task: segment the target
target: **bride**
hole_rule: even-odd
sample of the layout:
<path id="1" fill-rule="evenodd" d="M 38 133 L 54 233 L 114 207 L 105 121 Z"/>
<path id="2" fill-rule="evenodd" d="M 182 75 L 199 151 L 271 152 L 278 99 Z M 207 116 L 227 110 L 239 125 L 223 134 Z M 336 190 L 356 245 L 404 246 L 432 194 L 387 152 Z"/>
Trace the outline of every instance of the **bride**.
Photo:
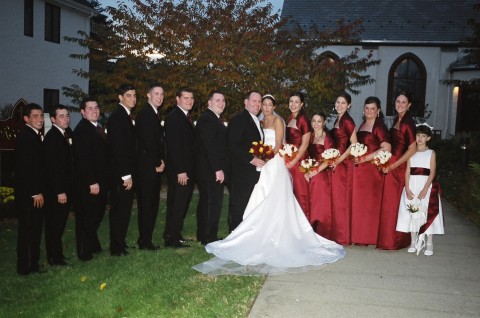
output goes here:
<path id="1" fill-rule="evenodd" d="M 276 274 L 288 272 L 298 272 L 316 268 L 321 265 L 334 262 L 344 257 L 345 253 L 343 247 L 316 234 L 311 227 L 293 194 L 291 178 L 285 164 L 284 159 L 277 153 L 284 139 L 284 122 L 280 117 L 274 114 L 275 100 L 272 95 L 265 95 L 262 99 L 263 124 L 265 143 L 271 145 L 277 154 L 262 167 L 260 178 L 253 191 L 244 213 L 242 223 L 227 237 L 223 240 L 210 243 L 205 247 L 207 252 L 217 256 L 207 261 L 192 267 L 203 273 L 211 275 L 233 274 L 240 275 Z"/>

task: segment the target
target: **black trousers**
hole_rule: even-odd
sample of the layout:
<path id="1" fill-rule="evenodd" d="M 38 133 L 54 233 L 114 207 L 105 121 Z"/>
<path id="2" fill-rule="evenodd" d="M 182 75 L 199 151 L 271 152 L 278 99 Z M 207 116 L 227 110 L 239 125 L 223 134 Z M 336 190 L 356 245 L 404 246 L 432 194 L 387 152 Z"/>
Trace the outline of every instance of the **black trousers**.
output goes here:
<path id="1" fill-rule="evenodd" d="M 109 213 L 110 237 L 110 252 L 115 253 L 121 252 L 126 249 L 127 245 L 125 241 L 127 235 L 131 214 L 134 196 L 134 189 L 126 190 L 123 184 L 123 180 L 120 182 L 115 182 L 111 188 L 111 205 Z"/>
<path id="2" fill-rule="evenodd" d="M 77 256 L 81 259 L 91 258 L 93 253 L 97 253 L 102 251 L 97 232 L 100 225 L 104 217 L 107 198 L 107 193 L 105 186 L 100 185 L 100 193 L 96 195 L 92 195 L 88 186 L 78 189 L 78 198 L 75 204 L 75 221 L 77 252 Z"/>
<path id="3" fill-rule="evenodd" d="M 56 195 L 48 195 L 46 198 L 45 225 L 45 246 L 48 260 L 53 261 L 61 261 L 64 259 L 62 238 L 65 228 L 67 219 L 71 204 L 70 205 L 71 198 L 70 194 L 67 194 L 67 203 L 63 204 L 60 204 Z"/>
<path id="4" fill-rule="evenodd" d="M 18 216 L 17 249 L 17 270 L 18 274 L 26 275 L 39 269 L 40 249 L 44 216 L 44 210 L 41 208 L 37 208 L 33 207 L 33 198 L 27 202 L 16 202 Z"/>
<path id="5" fill-rule="evenodd" d="M 254 182 L 246 182 L 243 180 L 232 180 L 229 190 L 230 190 L 229 210 L 228 221 L 229 231 L 231 232 L 242 222 L 245 209 L 248 203 L 250 197 L 255 185 L 258 179 Z"/>
<path id="6" fill-rule="evenodd" d="M 199 200 L 197 208 L 197 240 L 205 244 L 218 240 L 218 230 L 222 207 L 224 194 L 224 186 L 222 183 L 216 182 L 214 178 L 206 180 L 199 179 L 197 183 L 199 194 Z"/>
<path id="7" fill-rule="evenodd" d="M 140 247 L 145 247 L 153 244 L 152 239 L 159 208 L 161 183 L 161 175 L 158 173 L 154 173 L 147 175 L 140 174 L 137 178 L 137 194 L 138 216 L 138 224 L 139 236 L 137 242 Z"/>
<path id="8" fill-rule="evenodd" d="M 178 184 L 176 175 L 169 175 L 168 178 L 167 203 L 166 220 L 165 230 L 163 236 L 165 241 L 172 242 L 176 242 L 180 240 L 182 236 L 183 225 L 185 217 L 187 213 L 193 192 L 194 187 L 194 183 L 190 178 L 185 186 Z"/>

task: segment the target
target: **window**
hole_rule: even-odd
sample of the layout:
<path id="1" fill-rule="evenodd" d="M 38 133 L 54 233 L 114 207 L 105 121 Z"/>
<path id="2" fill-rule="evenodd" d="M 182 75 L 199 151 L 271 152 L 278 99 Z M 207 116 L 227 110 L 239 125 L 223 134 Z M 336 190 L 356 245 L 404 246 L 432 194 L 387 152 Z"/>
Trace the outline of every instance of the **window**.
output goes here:
<path id="1" fill-rule="evenodd" d="M 33 11 L 34 13 L 33 6 L 33 0 L 24 0 L 24 35 L 27 36 L 33 37 L 33 24 L 34 16 Z"/>
<path id="2" fill-rule="evenodd" d="M 387 116 L 392 116 L 396 115 L 395 108 L 395 99 L 398 92 L 405 91 L 411 94 L 412 98 L 410 110 L 413 117 L 423 117 L 425 113 L 425 102 L 426 80 L 426 70 L 424 65 L 420 59 L 415 55 L 411 53 L 406 53 L 398 58 L 392 65 L 389 74 L 388 81 L 387 104 Z"/>
<path id="3" fill-rule="evenodd" d="M 59 103 L 59 90 L 53 89 L 44 89 L 44 100 L 43 104 L 44 108 L 44 112 L 47 113 L 51 110 L 52 107 L 58 105 Z"/>
<path id="4" fill-rule="evenodd" d="M 49 3 L 45 3 L 45 40 L 56 43 L 60 43 L 60 7 L 53 5 Z"/>

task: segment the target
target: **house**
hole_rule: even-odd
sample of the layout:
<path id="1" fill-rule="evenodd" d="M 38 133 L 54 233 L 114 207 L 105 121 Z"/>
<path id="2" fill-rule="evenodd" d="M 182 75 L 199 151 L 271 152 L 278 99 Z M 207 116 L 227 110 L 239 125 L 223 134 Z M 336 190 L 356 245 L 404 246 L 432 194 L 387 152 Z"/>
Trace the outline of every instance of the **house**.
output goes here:
<path id="1" fill-rule="evenodd" d="M 373 58 L 381 60 L 381 63 L 368 69 L 367 73 L 375 79 L 375 83 L 360 88 L 361 94 L 352 96 L 352 108 L 350 112 L 357 124 L 361 122 L 363 103 L 367 96 L 378 96 L 382 102 L 382 109 L 387 119 L 387 124 L 391 123 L 395 114 L 394 105 L 395 94 L 400 90 L 408 90 L 413 96 L 414 111 L 420 116 L 431 114 L 427 121 L 443 138 L 465 131 L 480 131 L 480 125 L 473 122 L 480 117 L 480 89 L 441 84 L 441 80 L 467 80 L 480 77 L 480 69 L 473 65 L 466 64 L 462 52 L 461 42 L 467 36 L 473 36 L 473 30 L 467 19 L 480 17 L 479 12 L 473 9 L 478 0 L 381 0 L 363 0 L 359 1 L 343 0 L 330 1 L 318 0 L 284 0 L 282 15 L 305 28 L 315 25 L 321 29 L 336 29 L 336 22 L 341 19 L 348 23 L 359 19 L 363 20 L 363 31 L 360 35 L 360 41 L 354 45 L 341 45 L 329 46 L 318 50 L 319 57 L 338 58 L 346 55 L 356 47 L 361 49 L 359 56 L 363 57 L 372 52 Z"/>
<path id="2" fill-rule="evenodd" d="M 97 12 L 84 0 L 3 0 L 0 12 L 0 37 L 2 41 L 0 52 L 0 86 L 2 90 L 0 97 L 0 107 L 14 104 L 21 99 L 42 105 L 47 113 L 51 106 L 59 103 L 68 105 L 72 104 L 71 100 L 62 94 L 62 87 L 76 84 L 85 91 L 88 91 L 88 80 L 79 77 L 72 73 L 73 69 L 89 70 L 89 60 L 72 59 L 69 55 L 73 53 L 85 53 L 87 49 L 74 43 L 64 41 L 64 36 L 77 36 L 79 30 L 90 33 L 90 20 Z M 72 116 L 72 128 L 80 119 L 80 114 L 75 112 Z"/>

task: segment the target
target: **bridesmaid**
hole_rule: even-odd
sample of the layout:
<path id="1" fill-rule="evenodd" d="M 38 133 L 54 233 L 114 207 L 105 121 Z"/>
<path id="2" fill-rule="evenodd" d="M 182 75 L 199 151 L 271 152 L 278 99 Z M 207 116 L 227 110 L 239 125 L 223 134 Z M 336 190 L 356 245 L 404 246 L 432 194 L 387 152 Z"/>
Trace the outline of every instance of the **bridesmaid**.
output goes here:
<path id="1" fill-rule="evenodd" d="M 299 167 L 301 160 L 308 158 L 308 154 L 307 149 L 310 141 L 311 131 L 310 123 L 303 111 L 304 103 L 304 96 L 302 92 L 297 92 L 290 95 L 289 102 L 289 108 L 291 112 L 287 125 L 286 134 L 286 142 L 295 145 L 298 149 L 296 157 L 286 165 L 290 172 L 292 177 L 294 194 L 308 220 L 310 221 L 309 198 L 309 185 Z"/>
<path id="2" fill-rule="evenodd" d="M 411 105 L 411 99 L 408 93 L 402 92 L 397 95 L 395 103 L 395 107 L 397 114 L 394 120 L 394 125 L 390 130 L 390 139 L 392 147 L 392 158 L 390 159 L 391 165 L 383 171 L 387 173 L 385 177 L 381 208 L 380 219 L 377 242 L 377 249 L 393 250 L 404 248 L 410 245 L 410 236 L 406 233 L 396 232 L 396 224 L 401 195 L 404 186 L 405 178 L 406 164 L 409 159 L 416 151 L 416 146 L 415 123 L 408 111 Z"/>
<path id="3" fill-rule="evenodd" d="M 348 93 L 344 92 L 337 97 L 335 104 L 335 109 L 338 115 L 331 133 L 334 141 L 334 147 L 340 151 L 341 155 L 332 166 L 333 170 L 331 181 L 332 189 L 332 210 L 331 239 L 340 244 L 347 245 L 351 244 L 350 229 L 351 207 L 352 175 L 352 162 L 349 160 L 344 160 L 349 156 L 350 150 L 350 144 L 356 143 L 357 139 L 355 129 L 355 124 L 348 112 L 351 106 L 351 97 Z"/>
<path id="4" fill-rule="evenodd" d="M 318 172 L 314 172 L 304 175 L 309 180 L 310 198 L 310 209 L 311 217 L 310 222 L 315 232 L 325 238 L 330 239 L 331 225 L 331 169 L 327 169 Z M 321 113 L 315 113 L 312 117 L 311 123 L 313 130 L 311 138 L 311 142 L 307 149 L 310 156 L 320 162 L 324 159 L 320 156 L 325 149 L 333 148 L 333 140 L 326 128 L 326 114 Z M 320 168 L 324 166 L 321 164 Z"/>
<path id="5" fill-rule="evenodd" d="M 371 163 L 377 153 L 381 150 L 391 151 L 391 146 L 389 142 L 388 130 L 383 120 L 381 113 L 380 100 L 376 97 L 367 97 L 364 104 L 364 120 L 358 129 L 357 134 L 358 142 L 362 143 L 367 146 L 367 153 L 356 161 L 360 164 L 353 169 L 352 206 L 351 231 L 351 237 L 352 243 L 362 245 L 376 245 L 380 215 L 381 203 L 381 199 L 384 178 L 383 171 L 378 171 L 377 167 Z"/>

